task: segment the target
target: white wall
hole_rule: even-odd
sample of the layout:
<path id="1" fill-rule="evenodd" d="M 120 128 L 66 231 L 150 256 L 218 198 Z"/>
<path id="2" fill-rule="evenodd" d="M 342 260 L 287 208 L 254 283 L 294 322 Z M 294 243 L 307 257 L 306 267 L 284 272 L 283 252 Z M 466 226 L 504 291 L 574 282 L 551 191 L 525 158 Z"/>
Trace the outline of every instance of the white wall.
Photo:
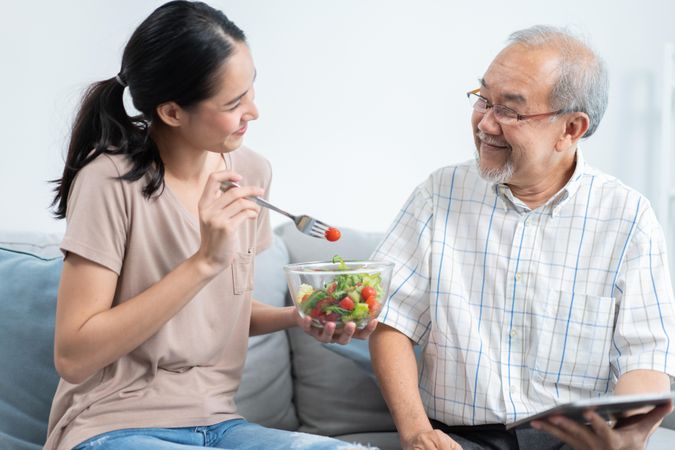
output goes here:
<path id="1" fill-rule="evenodd" d="M 250 126 L 246 143 L 270 159 L 274 168 L 272 200 L 296 213 L 308 213 L 333 224 L 368 230 L 384 231 L 412 189 L 437 167 L 471 158 L 473 150 L 465 92 L 473 87 L 510 32 L 537 23 L 567 25 L 586 35 L 608 63 L 611 78 L 610 107 L 598 132 L 583 146 L 587 160 L 654 198 L 664 186 L 650 173 L 649 160 L 658 151 L 663 42 L 675 40 L 675 2 L 669 0 L 615 1 L 569 0 L 565 2 L 523 1 L 470 1 L 265 0 L 211 1 L 247 32 L 258 70 L 256 89 L 261 118 Z M 62 231 L 65 223 L 51 219 L 48 209 L 52 193 L 46 180 L 60 176 L 69 128 L 81 92 L 88 83 L 115 75 L 119 69 L 122 49 L 133 29 L 161 2 L 145 1 L 68 0 L 55 2 L 13 2 L 4 5 L 0 19 L 0 87 L 2 94 L 0 113 L 0 228 Z"/>

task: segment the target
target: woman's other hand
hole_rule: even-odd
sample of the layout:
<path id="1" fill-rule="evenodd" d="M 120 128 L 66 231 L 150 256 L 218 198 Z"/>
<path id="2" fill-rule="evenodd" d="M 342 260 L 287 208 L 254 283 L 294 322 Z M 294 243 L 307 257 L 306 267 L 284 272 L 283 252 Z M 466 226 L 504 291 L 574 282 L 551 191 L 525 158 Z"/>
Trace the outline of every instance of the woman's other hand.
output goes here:
<path id="1" fill-rule="evenodd" d="M 319 341 L 323 343 L 337 343 L 343 345 L 348 344 L 352 338 L 365 340 L 370 336 L 377 326 L 378 322 L 376 319 L 371 320 L 365 328 L 358 330 L 354 322 L 348 322 L 342 327 L 336 327 L 335 322 L 327 322 L 322 329 L 312 326 L 312 317 L 307 317 L 303 318 L 298 315 L 296 310 L 295 314 L 298 325 L 308 334 L 312 336 Z"/>

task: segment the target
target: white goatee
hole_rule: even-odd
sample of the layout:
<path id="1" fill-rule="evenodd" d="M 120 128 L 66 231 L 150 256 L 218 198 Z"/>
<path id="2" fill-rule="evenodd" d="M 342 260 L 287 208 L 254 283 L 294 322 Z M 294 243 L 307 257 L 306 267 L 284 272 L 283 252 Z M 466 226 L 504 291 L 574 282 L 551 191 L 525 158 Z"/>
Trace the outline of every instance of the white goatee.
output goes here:
<path id="1" fill-rule="evenodd" d="M 493 183 L 500 184 L 507 183 L 511 178 L 513 174 L 513 165 L 510 159 L 506 162 L 504 166 L 497 168 L 485 168 L 481 167 L 480 162 L 480 157 L 477 152 L 475 156 L 476 165 L 478 169 L 480 176 L 485 180 Z"/>
<path id="2" fill-rule="evenodd" d="M 508 182 L 511 178 L 514 170 L 510 156 L 502 167 L 489 169 L 481 167 L 480 162 L 480 156 L 479 151 L 476 151 L 475 156 L 476 165 L 478 169 L 480 176 L 487 181 L 494 183 L 500 184 Z M 504 145 L 494 141 L 490 136 L 479 130 L 477 134 L 479 139 L 483 142 L 494 145 Z"/>

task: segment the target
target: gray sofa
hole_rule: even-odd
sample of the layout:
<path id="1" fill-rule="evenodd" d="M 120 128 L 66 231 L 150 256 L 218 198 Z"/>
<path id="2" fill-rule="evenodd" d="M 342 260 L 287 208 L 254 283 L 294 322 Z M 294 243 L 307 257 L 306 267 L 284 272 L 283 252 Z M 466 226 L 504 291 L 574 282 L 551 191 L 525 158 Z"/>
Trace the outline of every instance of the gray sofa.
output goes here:
<path id="1" fill-rule="evenodd" d="M 356 341 L 347 346 L 322 345 L 298 330 L 251 338 L 248 357 L 238 398 L 239 411 L 251 421 L 278 428 L 335 436 L 348 441 L 376 446 L 384 450 L 400 448 L 395 428 L 370 371 L 366 342 Z M 52 361 L 52 349 L 54 308 L 62 259 L 58 249 L 59 235 L 32 233 L 0 232 L 0 366 L 0 450 L 34 450 L 40 448 L 45 436 L 51 399 L 58 380 Z M 290 262 L 328 259 L 335 254 L 351 259 L 368 257 L 382 234 L 366 233 L 343 229 L 343 237 L 335 243 L 313 239 L 298 233 L 290 223 L 275 230 L 276 239 L 272 247 L 257 256 L 254 298 L 277 306 L 289 302 L 282 266 Z M 648 449 L 674 449 L 675 432 L 662 428 L 654 435 Z"/>

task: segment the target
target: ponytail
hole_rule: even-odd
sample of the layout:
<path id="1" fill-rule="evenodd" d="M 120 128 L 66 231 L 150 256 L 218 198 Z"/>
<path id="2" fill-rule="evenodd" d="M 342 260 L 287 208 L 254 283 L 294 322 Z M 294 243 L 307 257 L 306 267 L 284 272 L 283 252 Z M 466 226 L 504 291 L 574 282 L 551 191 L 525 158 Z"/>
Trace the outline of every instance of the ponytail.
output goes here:
<path id="1" fill-rule="evenodd" d="M 150 177 L 142 192 L 147 199 L 164 186 L 164 167 L 157 147 L 149 134 L 151 122 L 158 120 L 155 112 L 158 105 L 171 100 L 183 108 L 188 108 L 213 95 L 217 86 L 222 65 L 233 54 L 235 41 L 245 43 L 245 34 L 220 11 L 202 2 L 175 0 L 160 6 L 138 26 L 125 47 L 121 63 L 121 72 L 115 77 L 93 84 L 87 89 L 74 123 L 62 178 L 53 181 L 56 185 L 52 207 L 57 218 L 65 218 L 69 192 L 74 179 L 81 169 L 103 153 L 126 155 L 132 165 L 131 169 L 118 178 L 128 181 L 135 181 L 145 176 Z M 135 107 L 142 115 L 131 117 L 126 114 L 123 102 L 123 93 L 127 84 Z"/>
<path id="2" fill-rule="evenodd" d="M 92 84 L 85 92 L 80 109 L 74 122 L 62 177 L 52 181 L 58 186 L 54 189 L 56 193 L 51 206 L 55 207 L 54 216 L 61 219 L 66 217 L 68 196 L 75 176 L 85 166 L 103 153 L 128 155 L 133 164 L 131 170 L 119 178 L 124 180 L 135 181 L 142 177 L 146 172 L 150 172 L 151 178 L 143 190 L 144 195 L 148 198 L 163 185 L 164 168 L 156 146 L 149 136 L 149 122 L 141 116 L 130 117 L 126 113 L 123 103 L 124 86 L 117 77 Z"/>

